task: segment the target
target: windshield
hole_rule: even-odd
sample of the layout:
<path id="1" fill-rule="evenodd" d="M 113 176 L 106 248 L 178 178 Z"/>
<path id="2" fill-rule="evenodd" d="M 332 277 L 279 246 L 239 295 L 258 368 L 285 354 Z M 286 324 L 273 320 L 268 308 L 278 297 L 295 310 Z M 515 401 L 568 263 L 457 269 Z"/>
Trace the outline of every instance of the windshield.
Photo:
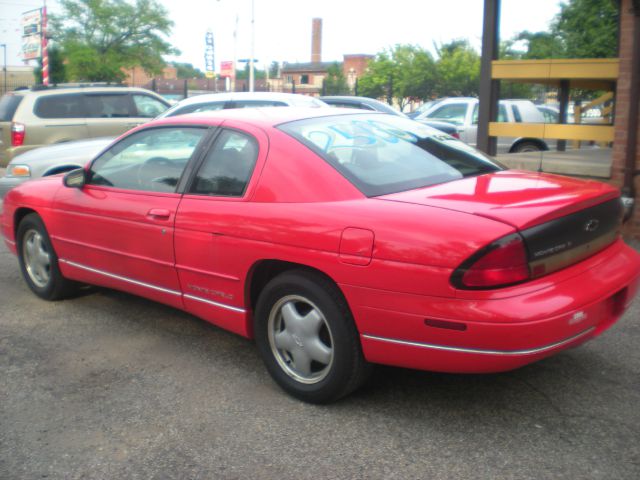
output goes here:
<path id="1" fill-rule="evenodd" d="M 367 196 L 378 196 L 423 187 L 467 177 L 502 170 L 501 166 L 474 149 L 448 135 L 414 121 L 384 114 L 353 114 L 309 119 L 283 124 L 278 127 L 295 138 L 322 157 Z"/>

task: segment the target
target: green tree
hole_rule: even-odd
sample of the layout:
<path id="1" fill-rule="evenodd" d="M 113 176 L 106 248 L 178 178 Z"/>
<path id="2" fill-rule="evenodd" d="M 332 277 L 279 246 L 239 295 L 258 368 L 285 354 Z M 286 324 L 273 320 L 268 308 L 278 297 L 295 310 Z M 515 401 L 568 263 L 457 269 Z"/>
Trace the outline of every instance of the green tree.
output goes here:
<path id="1" fill-rule="evenodd" d="M 435 63 L 430 53 L 422 48 L 411 45 L 397 45 L 394 47 L 380 53 L 368 64 L 368 72 L 358 80 L 358 90 L 361 95 L 374 98 L 386 97 L 388 102 L 393 98 L 402 110 L 410 99 L 423 99 L 428 98 L 434 93 L 435 81 Z"/>
<path id="2" fill-rule="evenodd" d="M 269 77 L 272 78 L 277 78 L 279 77 L 280 69 L 280 64 L 276 61 L 272 61 L 269 67 Z"/>
<path id="3" fill-rule="evenodd" d="M 324 80 L 324 86 L 323 90 L 325 95 L 349 95 L 351 92 L 348 84 L 343 72 L 342 67 L 338 62 L 334 62 L 327 70 L 327 75 Z"/>
<path id="4" fill-rule="evenodd" d="M 123 0 L 60 0 L 62 13 L 51 17 L 51 34 L 60 45 L 67 62 L 66 67 L 68 78 L 72 80 L 103 81 L 117 81 L 125 78 L 121 68 L 141 67 L 150 74 L 159 73 L 165 65 L 162 55 L 179 53 L 163 38 L 170 34 L 173 22 L 168 18 L 168 11 L 155 0 L 136 0 L 133 4 Z"/>
<path id="5" fill-rule="evenodd" d="M 249 64 L 247 61 L 243 69 L 236 69 L 236 79 L 241 80 L 249 79 Z M 254 79 L 266 79 L 266 74 L 264 70 L 260 70 L 254 63 Z"/>
<path id="6" fill-rule="evenodd" d="M 522 53 L 522 58 L 527 59 L 560 58 L 605 58 L 617 56 L 618 30 L 618 21 L 619 9 L 617 0 L 569 0 L 568 3 L 561 4 L 560 11 L 552 21 L 548 32 L 533 32 L 525 31 L 521 32 L 514 37 L 514 41 L 525 41 L 527 50 Z"/>
<path id="7" fill-rule="evenodd" d="M 177 78 L 182 79 L 204 78 L 206 74 L 199 69 L 195 67 L 190 63 L 174 62 L 176 61 L 172 62 L 171 61 L 171 65 L 176 68 L 176 72 Z"/>
<path id="8" fill-rule="evenodd" d="M 527 46 L 527 50 L 521 53 L 520 58 L 525 59 L 543 59 L 565 57 L 565 49 L 559 37 L 554 32 L 536 32 L 522 31 L 513 39 L 518 42 L 525 42 Z"/>
<path id="9" fill-rule="evenodd" d="M 567 3 L 561 5 L 561 9 L 552 26 L 552 31 L 557 34 L 564 47 L 566 56 L 570 58 L 601 58 L 617 56 L 618 30 L 618 19 L 619 11 L 618 2 L 614 0 L 571 0 Z"/>
<path id="10" fill-rule="evenodd" d="M 51 84 L 62 83 L 66 81 L 66 68 L 64 62 L 64 58 L 60 49 L 60 48 L 54 45 L 50 45 L 48 48 L 49 64 L 49 80 Z M 34 70 L 34 73 L 37 83 L 42 83 L 42 60 L 40 59 L 37 66 Z"/>
<path id="11" fill-rule="evenodd" d="M 436 47 L 438 58 L 435 65 L 435 93 L 439 96 L 473 96 L 478 95 L 480 71 L 480 55 L 471 46 L 467 40 L 454 40 Z"/>

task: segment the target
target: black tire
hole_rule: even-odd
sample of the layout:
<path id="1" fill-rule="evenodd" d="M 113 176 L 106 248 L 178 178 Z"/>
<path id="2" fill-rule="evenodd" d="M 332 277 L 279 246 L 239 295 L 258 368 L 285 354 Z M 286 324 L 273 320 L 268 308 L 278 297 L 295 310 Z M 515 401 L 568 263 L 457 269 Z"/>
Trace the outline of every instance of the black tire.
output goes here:
<path id="1" fill-rule="evenodd" d="M 17 228 L 17 248 L 19 263 L 24 280 L 32 291 L 40 298 L 51 301 L 70 297 L 78 292 L 79 284 L 63 277 L 59 269 L 57 256 L 43 222 L 39 215 L 32 213 L 24 217 Z M 48 267 L 43 268 L 42 275 L 35 273 L 33 269 L 29 267 L 30 261 L 29 254 L 25 247 L 25 242 L 35 241 L 35 237 L 49 259 Z"/>
<path id="2" fill-rule="evenodd" d="M 261 292 L 257 304 L 254 319 L 254 332 L 257 346 L 269 373 L 279 386 L 294 397 L 307 402 L 320 404 L 334 401 L 354 391 L 367 380 L 372 367 L 364 360 L 358 333 L 346 301 L 335 284 L 320 274 L 303 270 L 292 270 L 279 275 L 270 281 Z M 326 364 L 309 359 L 311 369 L 308 374 L 297 370 L 296 350 L 312 356 L 312 343 L 317 344 L 318 340 L 331 352 L 331 361 Z M 286 315 L 281 312 L 287 308 L 300 314 L 298 328 L 306 329 L 302 339 L 292 334 L 291 352 L 277 346 L 276 337 L 288 335 L 290 325 L 286 325 Z M 320 324 L 317 334 L 309 334 L 311 322 Z M 312 313 L 314 320 L 307 320 Z M 319 314 L 321 321 L 317 320 Z"/>
<path id="3" fill-rule="evenodd" d="M 527 141 L 523 141 L 516 146 L 512 151 L 514 153 L 533 152 L 544 151 L 545 149 L 539 144 L 535 142 Z"/>

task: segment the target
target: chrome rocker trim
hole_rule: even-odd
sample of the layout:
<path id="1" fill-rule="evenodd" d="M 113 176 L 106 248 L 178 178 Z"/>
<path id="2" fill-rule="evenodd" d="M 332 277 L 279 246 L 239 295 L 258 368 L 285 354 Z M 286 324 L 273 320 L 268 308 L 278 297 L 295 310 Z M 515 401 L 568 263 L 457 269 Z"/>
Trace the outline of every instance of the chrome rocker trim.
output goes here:
<path id="1" fill-rule="evenodd" d="M 245 309 L 224 304 L 210 300 L 195 296 L 188 294 L 184 294 L 183 297 L 189 299 L 201 302 L 208 304 L 225 309 L 240 313 L 245 313 L 246 311 Z"/>
<path id="2" fill-rule="evenodd" d="M 202 298 L 169 289 L 140 281 L 94 268 L 71 261 L 63 259 L 59 259 L 58 261 L 74 267 L 128 283 L 177 296 L 182 296 L 185 298 L 206 303 L 210 305 L 240 313 L 244 313 L 247 311 L 242 308 L 228 305 Z"/>
<path id="3" fill-rule="evenodd" d="M 371 335 L 363 334 L 362 337 L 367 339 L 380 341 L 388 343 L 436 350 L 486 355 L 503 355 L 508 356 L 515 355 L 529 355 L 541 353 L 551 350 L 572 342 L 579 338 L 588 335 L 597 327 L 593 326 L 573 336 L 555 343 L 541 347 L 522 350 L 490 350 L 459 347 L 447 346 L 401 340 L 393 339 Z"/>

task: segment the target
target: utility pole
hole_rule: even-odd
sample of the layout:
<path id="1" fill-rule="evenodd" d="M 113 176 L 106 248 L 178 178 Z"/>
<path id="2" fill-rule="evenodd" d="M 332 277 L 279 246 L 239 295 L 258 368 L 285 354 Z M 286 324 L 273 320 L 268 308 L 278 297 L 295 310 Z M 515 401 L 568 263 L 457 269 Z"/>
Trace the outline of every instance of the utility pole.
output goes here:
<path id="1" fill-rule="evenodd" d="M 249 62 L 249 91 L 252 92 L 254 91 L 254 66 L 255 44 L 255 0 L 252 0 L 251 5 L 251 52 Z"/>
<path id="2" fill-rule="evenodd" d="M 6 58 L 7 58 L 6 54 L 7 46 L 6 44 L 2 44 L 0 45 L 3 49 L 3 94 L 6 94 L 7 90 L 7 62 Z"/>

